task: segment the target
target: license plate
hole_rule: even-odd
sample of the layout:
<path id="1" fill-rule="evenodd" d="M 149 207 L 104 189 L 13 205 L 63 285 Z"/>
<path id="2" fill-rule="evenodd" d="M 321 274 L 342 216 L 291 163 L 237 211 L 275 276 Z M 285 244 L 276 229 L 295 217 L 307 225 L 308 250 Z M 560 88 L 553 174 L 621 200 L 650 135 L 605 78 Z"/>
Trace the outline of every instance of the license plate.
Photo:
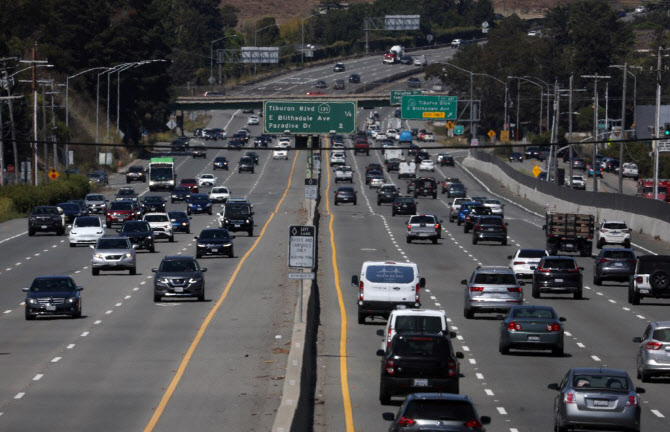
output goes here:
<path id="1" fill-rule="evenodd" d="M 597 399 L 593 400 L 593 405 L 596 406 L 600 406 L 605 407 L 609 406 L 609 401 L 607 400 L 602 400 Z"/>
<path id="2" fill-rule="evenodd" d="M 218 248 L 214 248 L 210 250 L 213 252 L 214 253 L 218 252 Z"/>
<path id="3" fill-rule="evenodd" d="M 539 342 L 540 338 L 539 336 L 528 336 L 528 341 L 535 342 Z"/>
<path id="4" fill-rule="evenodd" d="M 428 379 L 415 379 L 413 380 L 414 384 L 414 387 L 427 387 L 428 385 Z"/>
<path id="5" fill-rule="evenodd" d="M 236 224 L 233 226 L 237 228 L 241 227 L 241 224 Z"/>
<path id="6" fill-rule="evenodd" d="M 47 229 L 47 225 L 43 225 L 42 224 L 41 229 Z"/>
<path id="7" fill-rule="evenodd" d="M 54 311 L 56 310 L 56 306 L 54 305 L 47 305 L 46 308 L 47 311 Z"/>
<path id="8" fill-rule="evenodd" d="M 623 263 L 617 262 L 615 262 L 614 265 L 616 267 L 623 267 Z"/>
<path id="9" fill-rule="evenodd" d="M 181 293 L 183 292 L 183 288 L 179 287 L 175 287 L 174 290 L 175 293 Z"/>
<path id="10" fill-rule="evenodd" d="M 113 261 L 108 263 L 110 264 L 108 265 L 112 266 L 116 266 L 117 264 L 117 262 Z"/>
<path id="11" fill-rule="evenodd" d="M 556 282 L 560 283 L 563 282 L 563 279 L 559 278 L 555 279 L 555 283 Z"/>
<path id="12" fill-rule="evenodd" d="M 571 243 L 565 243 L 564 247 L 565 245 L 565 247 L 569 248 L 573 247 L 573 244 Z"/>
<path id="13" fill-rule="evenodd" d="M 496 229 L 492 228 L 488 228 L 487 231 L 493 231 Z"/>

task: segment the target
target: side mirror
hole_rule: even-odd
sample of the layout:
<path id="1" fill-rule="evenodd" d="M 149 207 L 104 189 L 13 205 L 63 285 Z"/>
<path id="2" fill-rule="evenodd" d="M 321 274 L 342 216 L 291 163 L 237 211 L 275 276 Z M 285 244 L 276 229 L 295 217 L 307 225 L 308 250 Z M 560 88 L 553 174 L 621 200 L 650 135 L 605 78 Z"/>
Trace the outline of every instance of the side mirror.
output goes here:
<path id="1" fill-rule="evenodd" d="M 201 268 L 201 272 L 207 272 L 208 269 L 206 267 L 202 267 L 204 268 Z"/>
<path id="2" fill-rule="evenodd" d="M 559 387 L 557 383 L 552 383 L 547 386 L 548 389 L 559 391 Z"/>
<path id="3" fill-rule="evenodd" d="M 496 319 L 500 320 L 504 320 L 505 316 L 502 314 L 497 314 L 496 317 Z"/>
<path id="4" fill-rule="evenodd" d="M 76 291 L 83 291 L 84 289 L 84 287 L 78 286 L 76 289 Z"/>
<path id="5" fill-rule="evenodd" d="M 376 351 L 376 355 L 379 356 L 383 356 L 385 355 L 385 351 L 380 349 Z"/>
<path id="6" fill-rule="evenodd" d="M 456 358 L 460 359 L 464 359 L 464 356 L 462 352 L 457 352 L 455 353 L 456 357 Z"/>
<path id="7" fill-rule="evenodd" d="M 152 268 L 151 270 L 154 274 L 155 272 L 156 274 L 157 270 L 156 268 Z"/>
<path id="8" fill-rule="evenodd" d="M 508 226 L 508 223 L 506 222 L 503 224 L 506 226 Z"/>
<path id="9" fill-rule="evenodd" d="M 644 388 L 636 387 L 636 393 L 641 394 L 647 393 L 646 392 L 646 390 Z"/>
<path id="10" fill-rule="evenodd" d="M 542 228 L 542 230 L 546 231 L 547 226 L 545 225 L 543 225 Z"/>
<path id="11" fill-rule="evenodd" d="M 467 285 L 468 281 L 467 283 L 467 280 L 463 280 L 462 279 L 461 284 L 466 285 Z"/>
<path id="12" fill-rule="evenodd" d="M 72 225 L 67 225 L 66 228 L 71 229 L 72 229 Z"/>
<path id="13" fill-rule="evenodd" d="M 638 343 L 642 343 L 642 338 L 640 337 L 634 337 L 632 340 L 633 342 Z"/>
<path id="14" fill-rule="evenodd" d="M 138 245 L 137 244 L 133 244 L 131 245 L 132 249 L 137 249 Z"/>
<path id="15" fill-rule="evenodd" d="M 579 269 L 583 271 L 584 269 L 584 267 L 579 267 Z"/>
<path id="16" fill-rule="evenodd" d="M 511 259 L 510 260 L 514 258 L 512 257 L 514 256 L 511 255 L 507 256 L 507 259 Z"/>
<path id="17" fill-rule="evenodd" d="M 380 329 L 379 328 L 376 332 L 377 336 L 382 336 L 383 338 L 384 334 L 384 330 Z"/>
<path id="18" fill-rule="evenodd" d="M 488 416 L 481 416 L 480 419 L 480 423 L 483 425 L 487 425 L 491 423 L 491 418 Z"/>
<path id="19" fill-rule="evenodd" d="M 199 236 L 194 236 L 194 239 L 197 240 L 199 239 Z"/>
<path id="20" fill-rule="evenodd" d="M 22 290 L 24 292 L 29 292 L 29 288 L 27 287 L 23 287 Z"/>
<path id="21" fill-rule="evenodd" d="M 395 418 L 394 414 L 389 412 L 386 412 L 382 414 L 382 418 L 387 421 L 393 421 Z"/>
<path id="22" fill-rule="evenodd" d="M 231 235 L 230 237 L 231 239 L 235 239 L 237 237 L 235 235 Z"/>
<path id="23" fill-rule="evenodd" d="M 565 317 L 559 317 L 559 321 L 561 322 L 565 322 L 567 321 Z"/>
<path id="24" fill-rule="evenodd" d="M 425 288 L 426 283 L 425 278 L 421 277 L 423 278 L 420 278 L 419 282 L 420 288 Z"/>
<path id="25" fill-rule="evenodd" d="M 357 287 L 358 287 L 359 283 L 359 279 L 358 276 L 354 275 L 353 275 L 351 279 L 351 282 L 352 286 Z"/>
<path id="26" fill-rule="evenodd" d="M 116 229 L 117 234 L 118 233 L 121 233 L 121 229 Z"/>
<path id="27" fill-rule="evenodd" d="M 449 337 L 452 338 L 456 338 L 457 336 L 456 332 L 450 331 L 449 333 Z"/>

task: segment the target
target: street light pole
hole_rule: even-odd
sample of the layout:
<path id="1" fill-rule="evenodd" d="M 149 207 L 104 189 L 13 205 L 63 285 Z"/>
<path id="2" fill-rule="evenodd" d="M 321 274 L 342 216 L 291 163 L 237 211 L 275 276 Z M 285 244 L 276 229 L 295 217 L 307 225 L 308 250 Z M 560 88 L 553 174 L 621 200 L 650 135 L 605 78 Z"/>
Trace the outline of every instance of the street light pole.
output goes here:
<path id="1" fill-rule="evenodd" d="M 598 95 L 597 88 L 598 80 L 603 79 L 608 79 L 612 77 L 604 75 L 598 75 L 597 73 L 594 75 L 583 75 L 580 77 L 590 79 L 594 79 L 594 110 L 593 141 L 594 139 L 592 154 L 592 160 L 591 164 L 593 171 L 593 191 L 596 192 L 598 191 L 598 185 L 596 165 L 597 145 L 596 141 L 598 136 L 597 130 L 598 122 Z"/>

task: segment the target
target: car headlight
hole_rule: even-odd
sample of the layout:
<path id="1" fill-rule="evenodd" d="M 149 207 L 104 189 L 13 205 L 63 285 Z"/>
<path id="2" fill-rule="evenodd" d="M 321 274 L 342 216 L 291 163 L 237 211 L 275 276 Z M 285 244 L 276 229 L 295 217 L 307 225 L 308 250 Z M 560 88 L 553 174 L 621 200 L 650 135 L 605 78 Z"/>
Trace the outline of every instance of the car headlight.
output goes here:
<path id="1" fill-rule="evenodd" d="M 210 203 L 207 203 L 206 206 L 209 207 L 213 204 Z"/>
<path id="2" fill-rule="evenodd" d="M 67 303 L 73 304 L 71 303 L 76 303 L 78 299 L 75 297 L 71 297 L 67 299 Z"/>
<path id="3" fill-rule="evenodd" d="M 249 222 L 250 224 L 250 220 L 248 219 L 244 222 L 248 224 Z"/>
<path id="4" fill-rule="evenodd" d="M 228 247 L 232 246 L 232 243 L 227 243 L 223 244 L 224 247 Z"/>
<path id="5" fill-rule="evenodd" d="M 27 303 L 30 304 L 34 304 L 32 305 L 38 304 L 38 301 L 37 300 L 33 298 L 29 298 L 28 300 L 27 298 Z"/>
<path id="6" fill-rule="evenodd" d="M 159 277 L 158 282 L 164 284 L 168 284 L 169 282 L 167 278 L 160 278 Z"/>
<path id="7" fill-rule="evenodd" d="M 197 247 L 206 247 L 206 245 L 202 243 L 197 243 Z"/>
<path id="8" fill-rule="evenodd" d="M 75 231 L 70 231 L 70 234 L 73 235 L 77 235 L 77 232 Z"/>
<path id="9" fill-rule="evenodd" d="M 95 253 L 94 256 L 94 258 L 101 259 L 102 257 L 103 256 L 99 253 Z"/>
<path id="10" fill-rule="evenodd" d="M 224 223 L 227 223 L 225 224 L 229 223 L 229 220 L 228 219 L 224 219 Z"/>
<path id="11" fill-rule="evenodd" d="M 132 258 L 132 254 L 130 253 L 126 253 L 125 256 L 127 258 Z"/>
<path id="12" fill-rule="evenodd" d="M 187 281 L 192 284 L 200 281 L 200 278 L 191 278 Z"/>
<path id="13" fill-rule="evenodd" d="M 189 224 L 187 222 L 183 222 L 182 225 L 182 226 L 186 226 Z"/>
<path id="14" fill-rule="evenodd" d="M 176 222 L 176 219 L 171 219 L 171 222 Z"/>
<path id="15" fill-rule="evenodd" d="M 95 233 L 99 234 L 103 234 L 103 231 L 98 231 Z"/>

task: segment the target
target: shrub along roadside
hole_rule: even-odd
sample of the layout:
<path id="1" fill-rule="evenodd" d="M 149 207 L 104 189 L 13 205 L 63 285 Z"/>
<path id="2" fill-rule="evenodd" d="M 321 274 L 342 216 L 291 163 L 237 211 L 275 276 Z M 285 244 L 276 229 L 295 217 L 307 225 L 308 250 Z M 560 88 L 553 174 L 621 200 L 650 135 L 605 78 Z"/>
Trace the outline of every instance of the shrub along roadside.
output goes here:
<path id="1" fill-rule="evenodd" d="M 71 176 L 66 179 L 61 179 L 36 186 L 22 184 L 5 186 L 0 189 L 0 222 L 16 217 L 30 213 L 33 206 L 40 205 L 52 205 L 72 199 L 80 199 L 90 192 L 91 187 L 88 178 L 79 175 L 77 176 Z"/>

